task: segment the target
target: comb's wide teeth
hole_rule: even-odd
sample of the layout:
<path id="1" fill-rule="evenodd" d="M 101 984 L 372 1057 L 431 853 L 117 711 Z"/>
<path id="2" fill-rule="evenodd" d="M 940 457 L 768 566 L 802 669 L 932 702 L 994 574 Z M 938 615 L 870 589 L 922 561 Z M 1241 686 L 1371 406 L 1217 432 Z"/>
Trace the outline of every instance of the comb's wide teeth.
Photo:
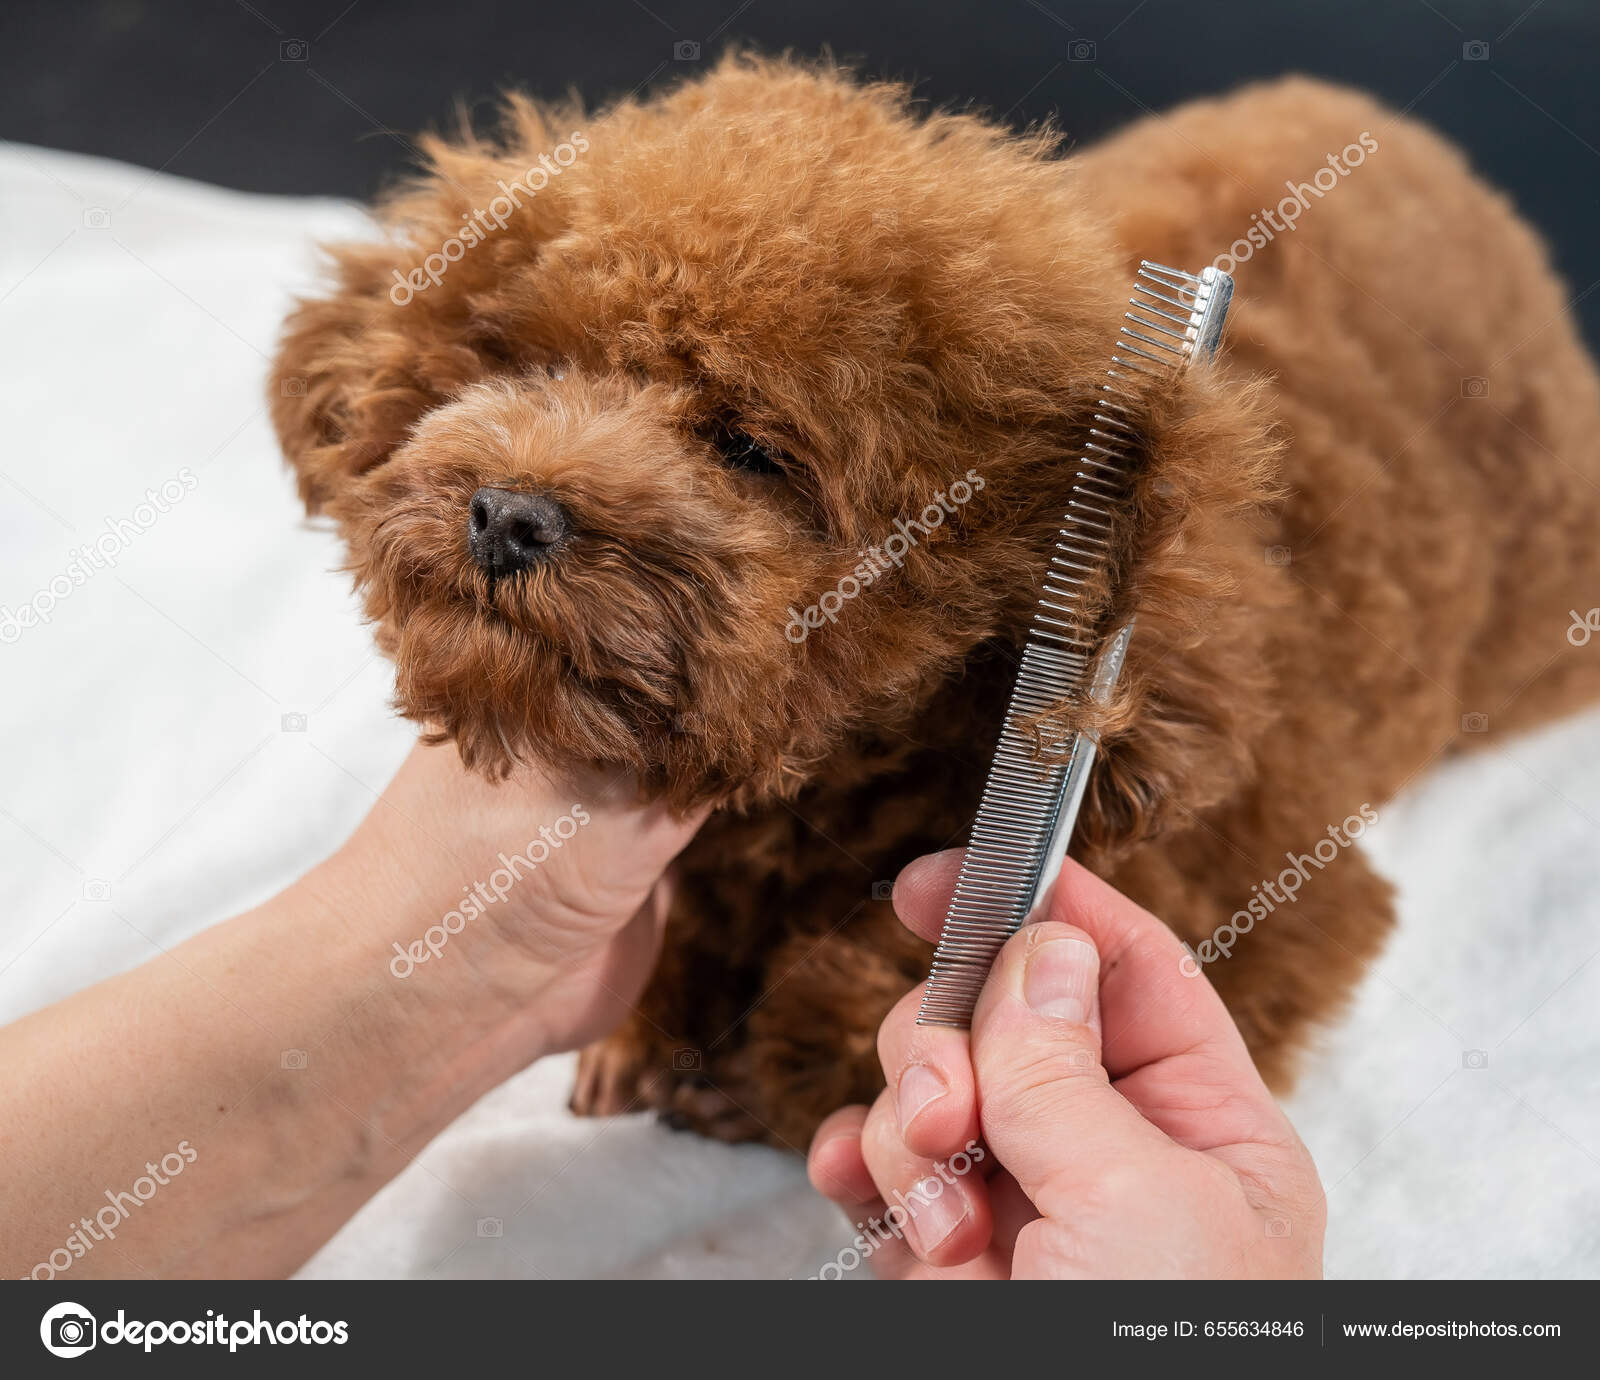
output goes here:
<path id="1" fill-rule="evenodd" d="M 1061 819 L 1072 822 L 1061 807 L 1075 742 L 1057 741 L 1040 745 L 1028 727 L 1064 699 L 1084 698 L 1097 671 L 1100 631 L 1086 601 L 1108 573 L 1115 515 L 1127 501 L 1141 444 L 1135 420 L 1140 393 L 1196 356 L 1214 351 L 1232 282 L 1209 268 L 1202 277 L 1146 261 L 1141 266 L 1078 465 L 1059 535 L 1049 559 L 1012 695 L 918 1016 L 918 1023 L 966 1028 L 999 949 L 1027 917 Z M 1117 658 L 1126 645 L 1126 633 L 1117 639 Z"/>

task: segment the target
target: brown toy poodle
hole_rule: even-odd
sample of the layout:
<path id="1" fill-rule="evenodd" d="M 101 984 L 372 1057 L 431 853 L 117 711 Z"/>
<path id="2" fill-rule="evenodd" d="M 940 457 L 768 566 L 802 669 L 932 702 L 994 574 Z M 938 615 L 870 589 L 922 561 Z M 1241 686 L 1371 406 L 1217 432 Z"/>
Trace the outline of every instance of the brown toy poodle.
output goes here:
<path id="1" fill-rule="evenodd" d="M 960 843 L 972 818 L 1030 615 L 1138 260 L 1235 269 L 1239 287 L 1221 359 L 1142 403 L 1143 474 L 1121 529 L 1111 615 L 1139 620 L 1077 840 L 1082 859 L 1187 937 L 1271 1081 L 1282 1087 L 1309 1032 L 1336 1011 L 1391 928 L 1392 893 L 1350 841 L 1399 789 L 1453 747 L 1538 723 L 1600 693 L 1600 658 L 1567 643 L 1572 611 L 1600 601 L 1600 393 L 1540 241 L 1439 137 L 1356 94 L 1296 78 L 1185 107 L 1066 157 L 1048 131 L 1018 137 L 971 114 L 916 113 L 905 91 L 828 68 L 736 57 L 669 94 L 588 117 L 511 100 L 500 135 L 428 142 L 429 168 L 384 206 L 389 239 L 334 249 L 332 286 L 290 318 L 272 386 L 275 422 L 307 505 L 335 517 L 382 646 L 396 662 L 399 710 L 453 739 L 473 768 L 499 774 L 520 756 L 625 769 L 674 806 L 720 805 L 679 863 L 665 953 L 636 1020 L 584 1057 L 574 1105 L 591 1113 L 650 1107 L 708 1134 L 803 1147 L 820 1117 L 879 1088 L 875 1030 L 930 957 L 893 919 L 888 883 L 911 857 Z"/>

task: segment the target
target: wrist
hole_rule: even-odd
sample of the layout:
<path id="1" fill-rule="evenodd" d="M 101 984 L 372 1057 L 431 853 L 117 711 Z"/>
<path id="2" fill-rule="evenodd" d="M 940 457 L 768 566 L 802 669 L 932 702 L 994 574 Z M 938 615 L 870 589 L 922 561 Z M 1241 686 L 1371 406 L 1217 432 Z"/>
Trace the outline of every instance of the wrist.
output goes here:
<path id="1" fill-rule="evenodd" d="M 251 916 L 241 917 L 242 935 L 223 952 L 267 976 L 263 1004 L 281 1013 L 258 1056 L 270 1082 L 274 1124 L 293 1128 L 302 1154 L 242 1166 L 271 1200 L 305 1195 L 309 1201 L 362 1201 L 384 1184 L 473 1103 L 552 1048 L 536 996 L 549 977 L 531 964 L 513 980 L 503 964 L 484 958 L 482 971 L 463 949 L 455 970 L 442 964 L 402 982 L 388 970 L 390 927 L 413 922 L 412 909 L 385 904 L 390 889 L 351 871 L 347 857 L 336 855 Z"/>
<path id="2" fill-rule="evenodd" d="M 593 781 L 577 786 L 555 783 L 532 768 L 498 785 L 465 772 L 453 747 L 418 747 L 350 841 L 294 887 L 283 914 L 300 917 L 302 945 L 309 935 L 337 936 L 341 981 L 363 1006 L 350 1031 L 370 1040 L 374 1058 L 413 1072 L 398 1104 L 416 1124 L 456 1111 L 538 1057 L 596 1039 L 621 1020 L 649 974 L 666 914 L 660 873 L 697 827 L 655 806 L 640 806 L 624 783 Z"/>
<path id="3" fill-rule="evenodd" d="M 539 1019 L 542 996 L 558 978 L 557 966 L 513 934 L 514 928 L 490 913 L 496 903 L 478 901 L 470 865 L 447 856 L 403 856 L 360 834 L 297 883 L 292 910 L 324 915 L 328 929 L 339 935 L 338 955 L 346 987 L 359 992 L 393 1048 L 413 1064 L 433 1053 L 452 1058 L 487 1041 L 498 1043 L 509 1029 L 519 1033 L 528 1063 L 552 1048 L 556 1038 Z"/>

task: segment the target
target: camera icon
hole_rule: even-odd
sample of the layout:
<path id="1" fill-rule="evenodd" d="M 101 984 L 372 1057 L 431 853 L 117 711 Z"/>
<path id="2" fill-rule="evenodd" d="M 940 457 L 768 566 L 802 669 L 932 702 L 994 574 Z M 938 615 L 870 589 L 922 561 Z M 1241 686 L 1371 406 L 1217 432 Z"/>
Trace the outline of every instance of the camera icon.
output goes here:
<path id="1" fill-rule="evenodd" d="M 1463 378 L 1461 382 L 1461 394 L 1463 398 L 1477 399 L 1486 398 L 1490 393 L 1489 382 L 1486 378 L 1478 376 L 1469 376 Z"/>
<path id="2" fill-rule="evenodd" d="M 78 1356 L 95 1347 L 97 1340 L 96 1318 L 80 1305 L 70 1302 L 62 1302 L 54 1305 L 44 1313 L 40 1327 L 41 1340 L 47 1350 L 58 1357 L 69 1358 Z"/>
<path id="3" fill-rule="evenodd" d="M 872 882 L 871 891 L 871 898 L 875 901 L 888 901 L 892 899 L 893 889 L 892 881 L 880 881 Z"/>
<path id="4" fill-rule="evenodd" d="M 698 1049 L 682 1048 L 674 1051 L 672 1057 L 672 1069 L 676 1072 L 698 1072 L 702 1067 L 702 1056 Z"/>
<path id="5" fill-rule="evenodd" d="M 303 733 L 307 731 L 307 716 L 303 713 L 291 712 L 280 716 L 281 731 L 287 733 Z"/>
<path id="6" fill-rule="evenodd" d="M 1489 58 L 1490 46 L 1488 42 L 1479 40 L 1471 40 L 1463 43 L 1462 54 L 1464 61 L 1484 61 Z"/>
<path id="7" fill-rule="evenodd" d="M 109 228 L 111 221 L 111 213 L 106 209 L 99 207 L 91 207 L 84 210 L 83 215 L 83 224 L 89 229 L 100 229 Z"/>
<path id="8" fill-rule="evenodd" d="M 1471 712 L 1462 716 L 1461 723 L 1461 731 L 1468 733 L 1479 733 L 1486 732 L 1489 725 L 1488 716 L 1480 712 Z"/>
<path id="9" fill-rule="evenodd" d="M 1076 40 L 1068 44 L 1068 60 L 1076 62 L 1091 62 L 1096 60 L 1097 52 L 1097 45 L 1094 41 Z"/>
<path id="10" fill-rule="evenodd" d="M 871 225 L 880 228 L 892 230 L 899 228 L 900 220 L 898 213 L 892 209 L 875 209 L 870 214 Z"/>
<path id="11" fill-rule="evenodd" d="M 1462 1059 L 1462 1067 L 1471 1070 L 1478 1070 L 1487 1069 L 1489 1062 L 1489 1052 L 1479 1049 L 1471 1049 L 1463 1052 Z"/>
<path id="12" fill-rule="evenodd" d="M 503 1219 L 490 1217 L 477 1220 L 477 1235 L 481 1238 L 503 1238 Z"/>
<path id="13" fill-rule="evenodd" d="M 290 1049 L 282 1052 L 280 1062 L 282 1070 L 297 1071 L 306 1069 L 308 1065 L 308 1055 L 306 1051 L 299 1049 Z"/>
<path id="14" fill-rule="evenodd" d="M 1288 1238 L 1292 1235 L 1291 1225 L 1287 1218 L 1276 1217 L 1266 1219 L 1265 1226 L 1265 1235 L 1270 1238 Z"/>
<path id="15" fill-rule="evenodd" d="M 83 884 L 82 895 L 84 900 L 94 902 L 104 902 L 109 901 L 111 894 L 111 888 L 109 882 L 101 879 L 90 879 Z"/>
<path id="16" fill-rule="evenodd" d="M 1278 545 L 1264 548 L 1264 561 L 1267 566 L 1286 567 L 1292 563 L 1292 549 L 1286 546 Z"/>
<path id="17" fill-rule="evenodd" d="M 302 62 L 307 60 L 309 55 L 309 45 L 307 41 L 302 39 L 290 39 L 279 42 L 279 53 L 280 61 L 291 62 Z"/>
<path id="18" fill-rule="evenodd" d="M 306 381 L 304 377 L 293 376 L 283 379 L 280 389 L 281 396 L 288 398 L 297 397 L 304 397 L 306 393 Z"/>
<path id="19" fill-rule="evenodd" d="M 680 40 L 673 43 L 673 58 L 677 61 L 699 61 L 701 54 L 701 46 L 698 41 L 690 40 Z"/>
<path id="20" fill-rule="evenodd" d="M 96 1330 L 95 1319 L 86 1315 L 66 1314 L 54 1320 L 52 1330 L 52 1342 L 55 1347 L 82 1347 L 86 1349 L 94 1345 Z"/>

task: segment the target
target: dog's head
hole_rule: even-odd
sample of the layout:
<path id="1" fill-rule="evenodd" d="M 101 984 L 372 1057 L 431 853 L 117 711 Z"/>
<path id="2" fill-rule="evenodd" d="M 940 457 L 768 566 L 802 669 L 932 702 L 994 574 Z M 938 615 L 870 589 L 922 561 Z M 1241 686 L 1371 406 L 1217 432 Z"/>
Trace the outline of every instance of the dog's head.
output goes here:
<path id="1" fill-rule="evenodd" d="M 1101 374 L 1125 276 L 1046 136 L 1015 138 L 969 115 L 914 116 L 900 88 L 858 85 L 834 71 L 734 59 L 665 98 L 559 122 L 516 100 L 498 137 L 431 141 L 429 171 L 386 206 L 387 241 L 336 250 L 336 287 L 291 319 L 274 381 L 274 417 L 308 504 L 338 519 L 367 608 L 396 663 L 399 707 L 455 738 L 468 762 L 495 773 L 522 755 L 626 767 L 674 802 L 791 789 L 855 728 L 904 713 L 965 662 L 976 645 L 1018 625 L 1071 469 L 1062 465 Z"/>

